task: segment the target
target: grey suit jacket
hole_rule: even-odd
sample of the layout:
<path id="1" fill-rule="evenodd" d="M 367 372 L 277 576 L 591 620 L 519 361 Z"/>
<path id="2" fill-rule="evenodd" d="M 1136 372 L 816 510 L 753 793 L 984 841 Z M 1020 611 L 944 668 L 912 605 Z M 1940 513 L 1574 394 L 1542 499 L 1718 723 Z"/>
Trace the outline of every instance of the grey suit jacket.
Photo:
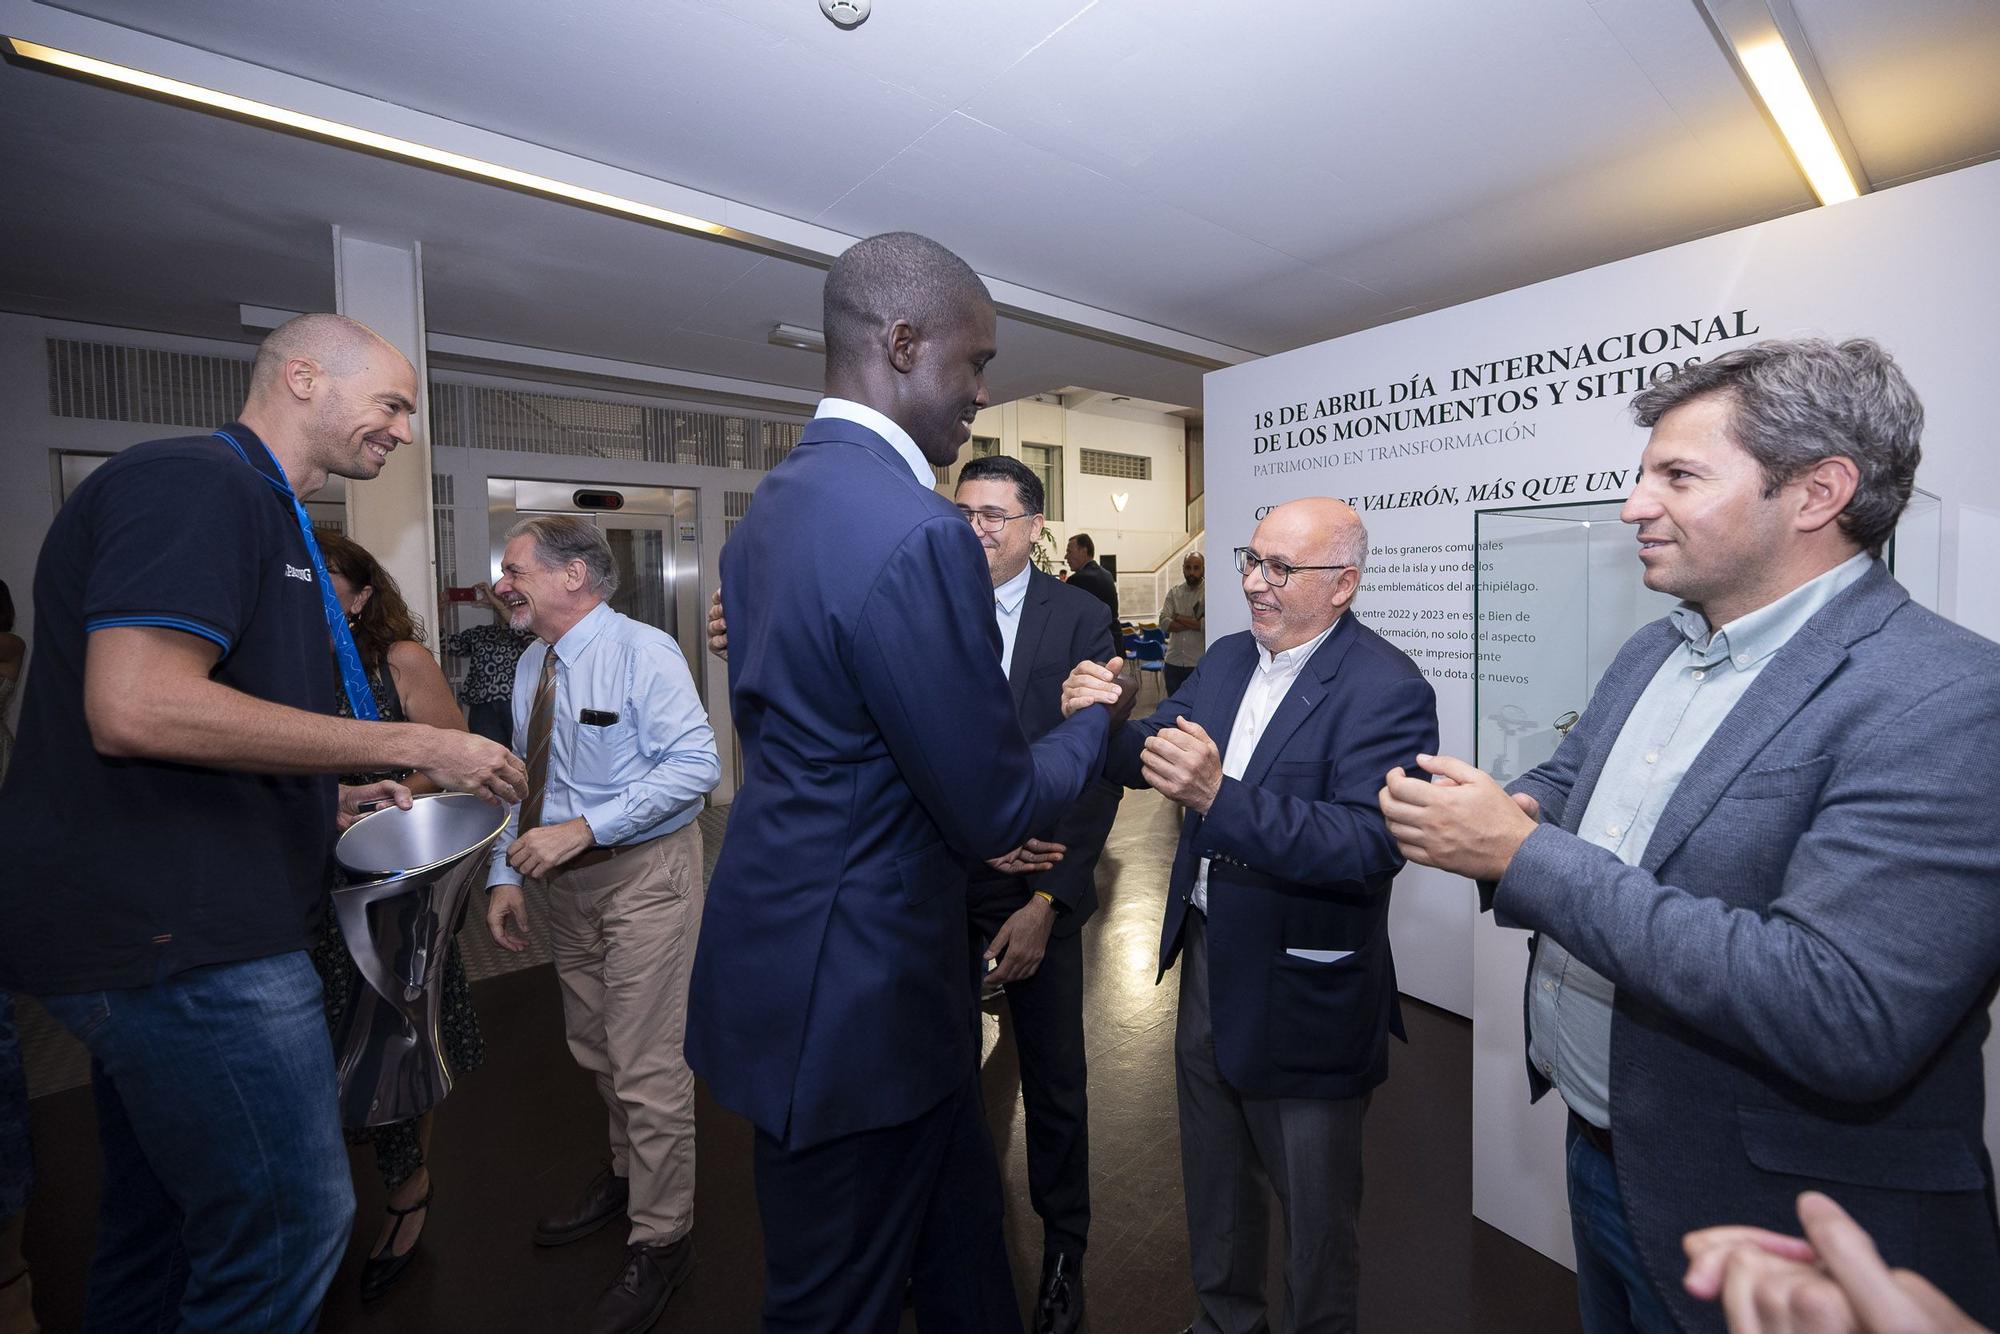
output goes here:
<path id="1" fill-rule="evenodd" d="M 1680 1287 L 1684 1231 L 1738 1221 L 1796 1234 L 1795 1194 L 1810 1187 L 1832 1194 L 1872 1232 L 1889 1262 L 1922 1271 L 1984 1324 L 2000 1323 L 2000 1237 L 1983 1134 L 1982 1048 L 2000 960 L 2000 647 L 1917 606 L 1879 564 L 1815 615 L 1771 661 L 1702 752 L 1668 804 L 1638 867 L 1574 836 L 1614 740 L 1678 634 L 1665 619 L 1644 628 L 1623 646 L 1576 726 L 1551 760 L 1511 786 L 1540 800 L 1543 818 L 1491 895 L 1499 919 L 1550 934 L 1618 988 L 1612 1035 L 1612 1123 L 1618 1181 L 1648 1278 L 1689 1329 L 1722 1329 L 1720 1309 L 1692 1302 Z M 1531 1067 L 1533 1097 L 1549 1087 Z"/>

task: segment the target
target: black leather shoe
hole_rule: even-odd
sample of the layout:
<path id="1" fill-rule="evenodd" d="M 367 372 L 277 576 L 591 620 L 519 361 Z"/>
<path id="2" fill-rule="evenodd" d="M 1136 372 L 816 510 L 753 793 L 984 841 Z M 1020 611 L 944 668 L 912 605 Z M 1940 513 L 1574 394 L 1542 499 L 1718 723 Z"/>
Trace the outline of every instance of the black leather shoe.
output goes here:
<path id="1" fill-rule="evenodd" d="M 420 1239 L 401 1255 L 395 1254 L 395 1246 L 406 1218 L 428 1210 L 433 1194 L 427 1189 L 423 1199 L 403 1210 L 388 1205 L 386 1212 L 396 1220 L 389 1237 L 380 1253 L 369 1257 L 365 1262 L 359 1280 L 360 1298 L 366 1303 L 382 1296 L 414 1259 Z"/>
<path id="2" fill-rule="evenodd" d="M 625 1212 L 630 1194 L 627 1178 L 614 1175 L 608 1163 L 586 1186 L 577 1202 L 570 1210 L 542 1217 L 535 1226 L 534 1241 L 539 1246 L 560 1246 L 586 1237 Z"/>
<path id="3" fill-rule="evenodd" d="M 686 1280 L 695 1259 L 691 1234 L 667 1245 L 628 1245 L 624 1268 L 598 1301 L 585 1328 L 586 1334 L 642 1334 L 651 1329 L 664 1311 L 674 1291 Z"/>
<path id="4" fill-rule="evenodd" d="M 1033 1334 L 1076 1334 L 1080 1327 L 1084 1311 L 1084 1290 L 1079 1256 L 1056 1252 L 1045 1255 L 1037 1305 L 1032 1326 Z"/>

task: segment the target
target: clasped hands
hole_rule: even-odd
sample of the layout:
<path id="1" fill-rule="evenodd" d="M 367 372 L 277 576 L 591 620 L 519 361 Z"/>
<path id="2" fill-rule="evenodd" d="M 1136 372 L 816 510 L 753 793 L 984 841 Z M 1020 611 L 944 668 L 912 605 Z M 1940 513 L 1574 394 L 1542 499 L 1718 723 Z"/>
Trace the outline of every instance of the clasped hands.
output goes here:
<path id="1" fill-rule="evenodd" d="M 1409 774 L 1401 766 L 1390 770 L 1377 798 L 1389 831 L 1408 861 L 1485 881 L 1499 881 L 1519 848 L 1537 826 L 1540 806 L 1527 794 L 1509 794 L 1485 772 L 1455 757 L 1420 755 L 1416 758 L 1423 774 Z"/>
<path id="2" fill-rule="evenodd" d="M 1067 718 L 1094 704 L 1105 704 L 1111 711 L 1114 725 L 1128 719 L 1136 698 L 1136 683 L 1121 673 L 1126 661 L 1122 658 L 1113 658 L 1106 664 L 1087 659 L 1078 663 L 1064 683 L 1061 696 L 1062 713 Z"/>

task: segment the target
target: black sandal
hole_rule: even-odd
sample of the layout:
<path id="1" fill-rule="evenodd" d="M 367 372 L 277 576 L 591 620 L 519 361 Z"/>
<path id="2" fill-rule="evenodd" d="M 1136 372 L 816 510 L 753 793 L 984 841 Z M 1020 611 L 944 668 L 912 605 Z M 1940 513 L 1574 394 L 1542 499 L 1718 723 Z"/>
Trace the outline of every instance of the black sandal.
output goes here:
<path id="1" fill-rule="evenodd" d="M 360 1275 L 360 1296 L 363 1301 L 374 1300 L 387 1291 L 416 1255 L 421 1239 L 401 1255 L 395 1254 L 395 1244 L 400 1234 L 403 1219 L 428 1209 L 434 1193 L 434 1185 L 418 1202 L 404 1209 L 385 1205 L 386 1211 L 396 1222 L 380 1254 L 369 1256 Z"/>

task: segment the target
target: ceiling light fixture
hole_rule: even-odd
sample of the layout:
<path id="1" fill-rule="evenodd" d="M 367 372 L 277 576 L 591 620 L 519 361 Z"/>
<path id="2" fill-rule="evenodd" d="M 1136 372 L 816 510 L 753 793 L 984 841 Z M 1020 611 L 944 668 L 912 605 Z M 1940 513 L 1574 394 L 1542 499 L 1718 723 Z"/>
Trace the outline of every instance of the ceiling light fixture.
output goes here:
<path id="1" fill-rule="evenodd" d="M 773 345 L 823 354 L 826 346 L 824 336 L 819 330 L 783 323 L 772 326 L 766 340 Z"/>
<path id="2" fill-rule="evenodd" d="M 266 103 L 1 33 L 0 49 L 13 58 L 160 99 L 226 115 L 236 119 L 636 221 L 737 246 L 757 253 L 827 269 L 834 254 L 486 160 Z M 1044 329 L 1209 370 L 1233 364 L 1173 343 L 1096 326 L 1042 309 L 1000 300 L 996 313 Z"/>
<path id="3" fill-rule="evenodd" d="M 503 186 L 684 232 L 744 244 L 772 253 L 789 252 L 800 258 L 823 262 L 819 256 L 701 218 L 458 153 L 215 90 L 14 37 L 0 37 L 8 52 L 16 57 L 153 95 L 218 111 L 231 116 Z"/>
<path id="4" fill-rule="evenodd" d="M 1811 188 L 1822 205 L 1854 200 L 1868 184 L 1842 128 L 1789 0 L 1699 0 L 1718 36 L 1770 115 Z"/>

